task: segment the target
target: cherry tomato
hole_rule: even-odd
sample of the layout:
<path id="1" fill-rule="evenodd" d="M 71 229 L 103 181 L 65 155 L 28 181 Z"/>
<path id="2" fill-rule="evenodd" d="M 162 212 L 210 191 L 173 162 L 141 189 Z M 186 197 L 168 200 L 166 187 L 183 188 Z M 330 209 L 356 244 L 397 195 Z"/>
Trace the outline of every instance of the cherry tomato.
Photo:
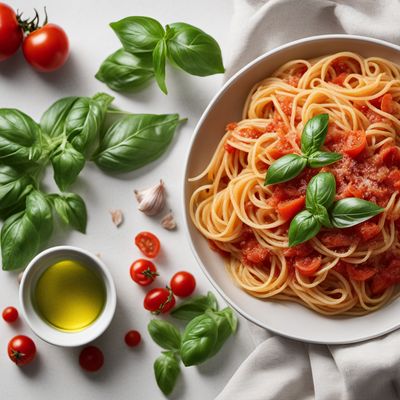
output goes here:
<path id="1" fill-rule="evenodd" d="M 312 276 L 319 270 L 321 265 L 321 261 L 322 261 L 320 256 L 315 257 L 309 256 L 310 257 L 299 258 L 295 261 L 294 265 L 297 270 L 304 276 Z"/>
<path id="2" fill-rule="evenodd" d="M 10 323 L 15 322 L 18 318 L 19 315 L 17 309 L 14 307 L 11 306 L 7 307 L 3 310 L 2 315 L 3 319 L 8 323 Z"/>
<path id="3" fill-rule="evenodd" d="M 19 366 L 22 366 L 28 364 L 35 358 L 36 352 L 36 347 L 34 342 L 29 337 L 22 335 L 18 335 L 11 339 L 8 344 L 8 354 L 10 358 L 13 362 Z"/>
<path id="4" fill-rule="evenodd" d="M 136 347 L 141 341 L 141 336 L 139 332 L 135 330 L 131 330 L 127 332 L 124 339 L 127 346 L 132 347 Z"/>
<path id="5" fill-rule="evenodd" d="M 155 314 L 163 313 L 167 312 L 173 308 L 175 304 L 175 298 L 170 288 L 156 288 L 149 291 L 146 295 L 144 301 L 144 308 L 150 311 Z"/>
<path id="6" fill-rule="evenodd" d="M 32 65 L 37 70 L 41 72 L 51 72 L 61 67 L 67 60 L 69 53 L 69 43 L 68 38 L 64 30 L 57 25 L 49 23 L 38 29 L 28 34 L 23 43 L 22 47 L 24 56 L 28 63 Z"/>
<path id="7" fill-rule="evenodd" d="M 135 238 L 135 244 L 144 255 L 149 258 L 153 258 L 157 256 L 159 252 L 160 248 L 160 242 L 158 238 L 153 234 L 149 232 L 140 232 Z"/>
<path id="8" fill-rule="evenodd" d="M 16 14 L 12 8 L 6 4 L 0 2 L 0 62 L 8 58 L 16 52 L 21 44 L 23 39 L 23 33 L 21 28 L 18 23 Z"/>
<path id="9" fill-rule="evenodd" d="M 190 273 L 185 271 L 181 271 L 176 273 L 175 273 L 171 279 L 170 284 L 171 289 L 173 293 L 177 296 L 182 297 L 187 297 L 191 295 L 195 289 L 196 283 L 194 276 Z"/>
<path id="10" fill-rule="evenodd" d="M 87 371 L 92 372 L 98 371 L 103 366 L 104 362 L 104 356 L 102 351 L 98 347 L 94 346 L 88 346 L 83 349 L 80 354 L 79 359 L 79 363 L 82 368 Z"/>
<path id="11" fill-rule="evenodd" d="M 356 130 L 354 131 L 349 131 L 348 134 L 346 144 L 343 150 L 343 152 L 353 158 L 357 157 L 365 148 L 367 144 L 367 141 L 365 133 L 363 130 Z"/>
<path id="12" fill-rule="evenodd" d="M 133 281 L 137 283 L 142 286 L 146 286 L 152 283 L 158 275 L 155 264 L 150 261 L 145 259 L 138 259 L 131 264 L 130 271 L 130 275 Z"/>

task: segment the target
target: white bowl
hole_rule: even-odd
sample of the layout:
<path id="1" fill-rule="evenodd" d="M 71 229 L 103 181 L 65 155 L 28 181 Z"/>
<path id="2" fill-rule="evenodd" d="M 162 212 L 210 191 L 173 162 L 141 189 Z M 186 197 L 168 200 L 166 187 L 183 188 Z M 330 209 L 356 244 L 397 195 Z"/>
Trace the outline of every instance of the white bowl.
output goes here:
<path id="1" fill-rule="evenodd" d="M 83 345 L 92 341 L 102 334 L 110 324 L 115 312 L 116 304 L 116 292 L 114 283 L 111 275 L 107 268 L 101 260 L 85 250 L 76 247 L 68 246 L 60 246 L 47 249 L 36 256 L 28 265 L 22 277 L 19 294 L 22 312 L 26 321 L 35 334 L 47 342 L 56 345 L 66 347 L 74 347 Z M 33 294 L 38 280 L 42 274 L 47 268 L 56 263 L 67 259 L 80 262 L 97 273 L 102 278 L 106 292 L 106 299 L 102 312 L 94 322 L 82 330 L 75 332 L 68 332 L 59 330 L 44 321 L 38 314 L 32 302 Z"/>
<path id="2" fill-rule="evenodd" d="M 244 103 L 251 88 L 256 83 L 267 77 L 283 64 L 294 59 L 308 59 L 343 51 L 353 51 L 365 56 L 378 56 L 400 63 L 400 47 L 384 41 L 365 37 L 349 35 L 324 35 L 301 39 L 287 44 L 270 51 L 251 62 L 232 77 L 215 96 L 203 114 L 195 130 L 189 150 L 184 177 L 184 189 L 185 221 L 192 249 L 203 271 L 216 289 L 230 305 L 246 318 L 260 326 L 287 337 L 307 342 L 335 344 L 358 342 L 382 335 L 400 327 L 400 301 L 395 301 L 376 312 L 360 317 L 329 317 L 318 314 L 300 305 L 288 302 L 265 301 L 252 297 L 235 285 L 225 269 L 222 257 L 210 250 L 206 241 L 191 222 L 188 208 L 190 196 L 197 183 L 190 183 L 188 179 L 197 175 L 205 168 L 223 134 L 227 123 L 240 120 Z"/>

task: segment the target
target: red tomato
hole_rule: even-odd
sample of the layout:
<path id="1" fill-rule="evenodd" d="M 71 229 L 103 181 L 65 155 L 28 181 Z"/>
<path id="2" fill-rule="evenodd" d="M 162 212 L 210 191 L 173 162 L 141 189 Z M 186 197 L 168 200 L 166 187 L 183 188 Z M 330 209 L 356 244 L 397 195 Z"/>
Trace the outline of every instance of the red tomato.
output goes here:
<path id="1" fill-rule="evenodd" d="M 29 337 L 22 335 L 18 335 L 11 339 L 8 344 L 8 354 L 10 358 L 13 362 L 19 366 L 22 366 L 28 364 L 35 358 L 36 352 L 36 347 L 34 342 Z"/>
<path id="2" fill-rule="evenodd" d="M 346 247 L 351 246 L 354 242 L 355 240 L 353 236 L 349 234 L 343 233 L 339 231 L 332 231 L 330 232 L 326 232 L 321 234 L 320 237 L 321 242 L 328 248 L 333 248 Z"/>
<path id="3" fill-rule="evenodd" d="M 319 269 L 321 265 L 321 258 L 322 257 L 319 256 L 315 257 L 308 257 L 296 259 L 294 266 L 303 276 L 313 276 Z"/>
<path id="4" fill-rule="evenodd" d="M 130 271 L 130 275 L 133 281 L 137 283 L 142 286 L 146 286 L 152 283 L 159 274 L 157 273 L 156 266 L 151 261 L 144 259 L 138 259 L 131 264 Z"/>
<path id="5" fill-rule="evenodd" d="M 64 30 L 56 24 L 45 24 L 44 26 L 28 34 L 23 43 L 23 52 L 26 60 L 30 64 L 37 70 L 41 72 L 51 72 L 61 67 L 67 60 L 69 53 L 69 43 L 68 38 Z"/>
<path id="6" fill-rule="evenodd" d="M 135 330 L 131 330 L 127 332 L 124 339 L 127 346 L 132 347 L 136 347 L 141 341 L 141 336 L 139 332 Z"/>
<path id="7" fill-rule="evenodd" d="M 346 72 L 342 72 L 334 78 L 333 78 L 331 82 L 335 84 L 340 86 L 344 86 L 344 82 L 347 77 L 349 74 Z"/>
<path id="8" fill-rule="evenodd" d="M 6 4 L 0 2 L 0 62 L 8 58 L 16 52 L 21 44 L 23 39 L 23 33 L 21 28 L 17 20 L 16 14 L 12 8 Z"/>
<path id="9" fill-rule="evenodd" d="M 282 219 L 286 221 L 291 219 L 304 208 L 305 202 L 305 196 L 301 196 L 301 197 L 295 199 L 283 201 L 278 204 L 277 209 L 278 213 Z"/>
<path id="10" fill-rule="evenodd" d="M 400 283 L 400 260 L 396 259 L 393 259 L 388 266 L 381 269 L 377 271 L 376 275 L 373 276 L 371 284 L 371 290 L 372 294 L 376 295 L 380 294 L 392 285 Z"/>
<path id="11" fill-rule="evenodd" d="M 392 100 L 393 100 L 392 96 L 390 93 L 386 93 L 386 94 L 382 96 L 381 105 L 381 110 L 386 113 L 391 114 L 393 111 L 393 104 Z"/>
<path id="12" fill-rule="evenodd" d="M 363 130 L 356 130 L 354 131 L 349 131 L 348 134 L 345 146 L 343 150 L 344 153 L 353 158 L 357 157 L 365 148 L 367 144 L 367 141 L 365 133 Z"/>
<path id="13" fill-rule="evenodd" d="M 144 308 L 150 311 L 155 314 L 164 313 L 168 312 L 174 307 L 175 303 L 175 298 L 171 289 L 169 288 L 156 288 L 149 291 L 146 295 L 144 299 Z"/>
<path id="14" fill-rule="evenodd" d="M 3 310 L 2 315 L 3 318 L 6 322 L 11 323 L 17 320 L 19 315 L 17 309 L 14 307 L 10 306 L 8 307 L 7 307 Z"/>
<path id="15" fill-rule="evenodd" d="M 140 232 L 135 238 L 135 244 L 144 255 L 149 258 L 153 258 L 157 256 L 160 250 L 160 242 L 158 238 L 153 234 L 149 232 Z"/>
<path id="16" fill-rule="evenodd" d="M 99 371 L 97 370 L 101 369 L 104 363 L 104 356 L 102 351 L 98 347 L 94 346 L 88 346 L 83 349 L 80 354 L 79 359 L 79 363 L 82 368 L 87 371 L 92 372 Z"/>
<path id="17" fill-rule="evenodd" d="M 176 273 L 175 273 L 171 279 L 170 284 L 171 289 L 173 293 L 177 296 L 182 297 L 187 297 L 191 295 L 195 289 L 196 283 L 194 276 L 190 273 L 185 271 L 181 271 Z"/>
<path id="18" fill-rule="evenodd" d="M 378 224 L 375 223 L 370 221 L 366 221 L 354 227 L 355 231 L 361 236 L 363 240 L 367 241 L 370 240 L 375 237 L 379 234 L 381 230 L 378 225 Z"/>
<path id="19" fill-rule="evenodd" d="M 346 271 L 349 277 L 354 280 L 359 281 L 364 281 L 370 278 L 376 274 L 376 269 L 372 267 L 368 266 L 359 266 L 347 263 L 346 264 Z"/>

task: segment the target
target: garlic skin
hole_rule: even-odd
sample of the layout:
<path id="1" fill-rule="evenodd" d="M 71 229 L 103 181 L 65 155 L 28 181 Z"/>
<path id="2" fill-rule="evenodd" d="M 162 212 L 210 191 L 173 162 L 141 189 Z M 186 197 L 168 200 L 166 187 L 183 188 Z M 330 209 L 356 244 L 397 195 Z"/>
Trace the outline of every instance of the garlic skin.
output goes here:
<path id="1" fill-rule="evenodd" d="M 163 228 L 168 230 L 172 230 L 176 229 L 177 225 L 173 215 L 172 211 L 171 211 L 163 217 L 161 221 L 161 224 Z"/>
<path id="2" fill-rule="evenodd" d="M 124 217 L 122 211 L 119 209 L 115 210 L 110 210 L 112 221 L 116 227 L 118 227 L 123 223 L 124 219 Z"/>
<path id="3" fill-rule="evenodd" d="M 139 204 L 138 207 L 139 210 L 149 216 L 155 215 L 162 211 L 164 207 L 165 203 L 165 196 L 166 198 L 164 182 L 161 179 L 159 183 L 147 189 L 139 191 L 135 190 L 134 192 L 137 200 Z"/>

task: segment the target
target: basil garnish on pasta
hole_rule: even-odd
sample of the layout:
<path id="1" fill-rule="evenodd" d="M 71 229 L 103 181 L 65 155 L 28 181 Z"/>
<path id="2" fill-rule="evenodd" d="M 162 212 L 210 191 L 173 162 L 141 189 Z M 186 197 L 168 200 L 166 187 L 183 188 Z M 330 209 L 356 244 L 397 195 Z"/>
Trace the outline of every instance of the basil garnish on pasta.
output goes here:
<path id="1" fill-rule="evenodd" d="M 318 234 L 322 226 L 329 228 L 347 228 L 364 222 L 385 210 L 374 203 L 358 198 L 346 198 L 335 202 L 336 188 L 336 183 L 334 175 L 328 172 L 318 174 L 311 179 L 307 187 L 306 194 L 306 209 L 297 214 L 291 222 L 288 233 L 289 241 L 289 248 L 311 239 Z"/>
<path id="2" fill-rule="evenodd" d="M 302 132 L 301 143 L 301 147 L 302 155 L 292 154 L 285 155 L 274 162 L 268 169 L 265 181 L 265 185 L 280 183 L 288 181 L 296 177 L 303 171 L 305 167 L 318 168 L 331 164 L 341 159 L 342 155 L 338 153 L 326 152 L 319 150 L 325 141 L 327 133 L 329 118 L 328 114 L 320 114 L 310 119 L 306 124 Z"/>

